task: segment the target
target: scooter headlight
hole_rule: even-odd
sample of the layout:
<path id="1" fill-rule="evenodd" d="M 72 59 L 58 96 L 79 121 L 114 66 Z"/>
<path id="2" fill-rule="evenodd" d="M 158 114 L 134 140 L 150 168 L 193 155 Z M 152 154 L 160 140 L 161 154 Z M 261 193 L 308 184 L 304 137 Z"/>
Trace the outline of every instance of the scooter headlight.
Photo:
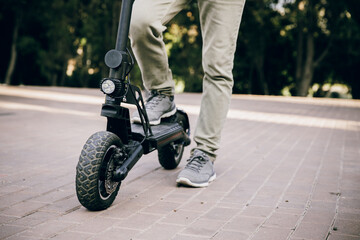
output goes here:
<path id="1" fill-rule="evenodd" d="M 104 78 L 100 83 L 100 88 L 102 92 L 112 97 L 121 97 L 126 94 L 127 85 L 119 80 L 120 79 L 110 78 Z"/>
<path id="2" fill-rule="evenodd" d="M 110 95 L 115 92 L 116 87 L 115 83 L 112 80 L 108 79 L 104 79 L 106 80 L 102 81 L 101 86 L 101 91 L 105 93 L 106 94 Z"/>

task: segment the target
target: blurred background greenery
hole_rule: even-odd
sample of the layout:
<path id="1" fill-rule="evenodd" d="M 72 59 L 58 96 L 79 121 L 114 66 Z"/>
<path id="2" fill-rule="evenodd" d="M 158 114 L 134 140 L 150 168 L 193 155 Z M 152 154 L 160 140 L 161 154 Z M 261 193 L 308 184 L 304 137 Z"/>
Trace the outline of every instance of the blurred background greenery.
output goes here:
<path id="1" fill-rule="evenodd" d="M 360 0 L 247 0 L 245 7 L 237 44 L 234 71 L 234 93 L 252 94 L 355 98 L 360 99 Z M 17 85 L 31 85 L 85 87 L 98 87 L 99 81 L 110 72 L 104 64 L 104 54 L 114 47 L 121 3 L 119 0 L 0 0 L 0 27 L 2 33 L 0 39 L 0 84 Z M 178 91 L 201 92 L 202 84 L 201 47 L 202 43 L 197 4 L 194 0 L 188 7 L 173 19 L 164 35 L 170 63 Z M 141 85 L 141 74 L 136 66 L 132 73 L 132 81 Z"/>

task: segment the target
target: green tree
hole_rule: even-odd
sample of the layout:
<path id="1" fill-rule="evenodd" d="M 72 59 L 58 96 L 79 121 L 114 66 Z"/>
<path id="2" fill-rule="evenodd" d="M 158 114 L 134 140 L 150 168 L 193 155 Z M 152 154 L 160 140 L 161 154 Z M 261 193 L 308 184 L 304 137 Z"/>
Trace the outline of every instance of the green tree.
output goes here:
<path id="1" fill-rule="evenodd" d="M 5 23 L 5 20 L 10 21 L 13 28 L 7 29 L 13 32 L 6 37 L 11 36 L 10 41 L 11 41 L 10 46 L 10 51 L 9 62 L 6 70 L 5 81 L 4 79 L 5 84 L 11 84 L 11 80 L 14 72 L 18 53 L 18 47 L 19 31 L 21 23 L 23 18 L 24 12 L 24 7 L 26 6 L 26 2 L 24 0 L 20 0 L 10 1 L 8 0 L 3 2 L 0 6 L 1 12 L 0 19 L 2 23 Z M 4 11 L 7 10 L 7 12 Z"/>
<path id="2" fill-rule="evenodd" d="M 291 2 L 285 6 L 289 12 L 288 17 L 290 21 L 296 27 L 291 29 L 291 34 L 293 34 L 293 44 L 295 44 L 295 70 L 294 74 L 295 78 L 295 82 L 293 86 L 293 94 L 299 96 L 304 96 L 308 95 L 309 87 L 315 82 L 321 85 L 331 78 L 335 74 L 333 68 L 336 64 L 329 68 L 330 72 L 326 71 L 322 72 L 332 60 L 330 56 L 343 47 L 347 46 L 347 40 L 342 37 L 344 29 L 340 26 L 346 21 L 346 5 L 343 1 L 327 0 L 296 0 L 295 2 Z M 339 44 L 339 37 L 343 40 L 342 44 L 335 48 L 334 42 L 337 41 Z"/>
<path id="3" fill-rule="evenodd" d="M 78 54 L 74 57 L 75 67 L 73 74 L 69 78 L 70 83 L 67 85 L 93 87 L 98 87 L 98 83 L 101 78 L 108 76 L 109 72 L 108 68 L 104 65 L 104 57 L 107 51 L 115 47 L 115 43 L 121 5 L 121 1 L 103 0 L 81 0 L 78 11 L 80 18 L 77 28 L 77 34 L 75 44 L 78 50 Z"/>
<path id="4" fill-rule="evenodd" d="M 9 24 L 11 27 L 7 29 L 14 34 L 6 34 L 6 36 L 11 42 L 11 50 L 9 54 L 8 66 L 4 82 L 7 84 L 29 84 L 52 85 L 60 85 L 62 81 L 58 79 L 64 79 L 64 74 L 67 63 L 67 58 L 72 55 L 74 51 L 72 34 L 70 31 L 74 13 L 76 0 L 70 1 L 55 0 L 53 1 L 17 0 L 15 1 L 5 1 L 1 7 L 1 24 Z"/>
<path id="5" fill-rule="evenodd" d="M 326 80 L 324 81 L 331 84 L 336 83 L 342 83 L 347 85 L 350 89 L 353 98 L 360 99 L 360 83 L 359 79 L 360 71 L 359 67 L 360 63 L 360 1 L 352 0 L 340 1 L 332 0 L 328 0 L 329 4 L 332 7 L 326 12 L 329 23 L 327 24 L 334 26 L 336 34 L 334 34 L 332 47 L 328 57 L 319 71 L 322 73 L 327 73 L 327 77 L 319 77 Z"/>
<path id="6" fill-rule="evenodd" d="M 341 83 L 348 85 L 354 98 L 360 98 L 360 88 L 358 79 L 360 58 L 360 30 L 359 17 L 360 2 L 355 0 L 248 0 L 245 6 L 242 23 L 240 27 L 234 66 L 234 93 L 281 95 L 284 88 L 290 88 L 293 95 L 306 96 L 310 87 L 315 83 L 319 85 Z M 3 54 L 0 60 L 0 82 L 10 84 L 26 84 L 72 86 L 77 87 L 97 87 L 100 79 L 108 76 L 109 71 L 104 62 L 104 55 L 110 49 L 114 48 L 120 11 L 121 1 L 103 0 L 1 0 L 0 5 L 0 26 L 4 33 L 0 41 L 0 50 Z M 202 88 L 202 78 L 203 74 L 201 56 L 202 41 L 196 0 L 171 21 L 164 36 L 169 55 L 169 61 L 176 81 L 185 85 L 185 91 L 201 92 Z M 136 66 L 132 73 L 137 85 L 142 84 L 139 70 Z M 318 91 L 317 96 L 322 96 Z"/>

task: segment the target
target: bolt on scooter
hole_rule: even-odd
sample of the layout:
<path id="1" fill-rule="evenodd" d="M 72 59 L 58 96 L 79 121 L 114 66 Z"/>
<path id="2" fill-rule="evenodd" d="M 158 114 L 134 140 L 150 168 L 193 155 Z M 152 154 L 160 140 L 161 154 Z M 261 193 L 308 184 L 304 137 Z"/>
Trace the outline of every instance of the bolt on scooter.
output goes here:
<path id="1" fill-rule="evenodd" d="M 177 167 L 181 160 L 185 146 L 190 145 L 190 126 L 187 114 L 180 109 L 172 116 L 162 120 L 160 124 L 155 126 L 150 125 L 141 91 L 139 87 L 132 85 L 130 81 L 130 72 L 135 63 L 133 55 L 127 45 L 132 8 L 134 0 L 122 0 L 119 23 L 115 48 L 107 52 L 105 56 L 105 63 L 110 69 L 109 77 L 100 81 L 100 89 L 106 96 L 101 109 L 101 115 L 107 118 L 106 131 L 99 131 L 89 137 L 82 149 L 76 169 L 76 192 L 79 202 L 87 209 L 93 211 L 104 210 L 111 206 L 117 195 L 122 181 L 126 178 L 129 172 L 143 155 L 157 150 L 159 163 L 164 169 L 173 169 Z M 127 104 L 135 105 L 140 116 L 141 124 L 130 122 L 130 111 Z"/>

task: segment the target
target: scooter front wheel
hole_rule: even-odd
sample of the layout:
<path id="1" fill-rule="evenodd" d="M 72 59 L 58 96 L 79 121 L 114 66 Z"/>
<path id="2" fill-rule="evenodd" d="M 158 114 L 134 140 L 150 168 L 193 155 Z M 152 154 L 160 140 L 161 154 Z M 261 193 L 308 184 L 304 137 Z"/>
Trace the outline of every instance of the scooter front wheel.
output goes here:
<path id="1" fill-rule="evenodd" d="M 112 180 L 112 176 L 115 169 L 114 157 L 116 150 L 124 146 L 118 136 L 110 132 L 102 131 L 94 134 L 88 139 L 83 148 L 76 169 L 76 191 L 79 202 L 85 207 L 90 210 L 95 211 L 103 210 L 109 207 L 115 199 L 120 187 L 121 182 L 116 182 Z"/>

